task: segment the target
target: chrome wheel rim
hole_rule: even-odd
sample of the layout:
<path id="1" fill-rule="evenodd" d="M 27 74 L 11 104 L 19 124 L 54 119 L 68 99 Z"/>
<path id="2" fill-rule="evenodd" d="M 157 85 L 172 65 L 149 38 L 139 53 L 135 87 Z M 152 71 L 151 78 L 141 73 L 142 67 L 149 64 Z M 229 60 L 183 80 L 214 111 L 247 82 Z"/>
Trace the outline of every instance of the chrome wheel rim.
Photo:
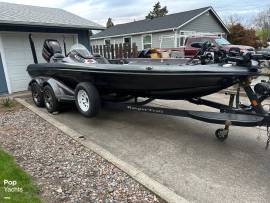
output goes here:
<path id="1" fill-rule="evenodd" d="M 84 112 L 88 111 L 90 106 L 89 98 L 86 91 L 84 90 L 79 90 L 77 96 L 77 101 L 80 109 Z"/>
<path id="2" fill-rule="evenodd" d="M 51 109 L 53 105 L 52 102 L 53 98 L 52 100 L 52 95 L 47 91 L 45 91 L 44 94 L 44 98 L 46 107 L 49 109 Z"/>
<path id="3" fill-rule="evenodd" d="M 38 103 L 39 101 L 39 94 L 36 86 L 32 87 L 32 96 L 35 103 Z"/>

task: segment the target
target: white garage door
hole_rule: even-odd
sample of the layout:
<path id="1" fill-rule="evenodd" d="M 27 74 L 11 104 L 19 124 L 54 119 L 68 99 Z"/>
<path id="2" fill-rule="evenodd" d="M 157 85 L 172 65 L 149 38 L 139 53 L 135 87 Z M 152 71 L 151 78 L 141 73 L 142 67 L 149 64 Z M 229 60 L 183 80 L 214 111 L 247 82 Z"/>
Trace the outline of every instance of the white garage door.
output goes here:
<path id="1" fill-rule="evenodd" d="M 5 56 L 5 60 L 7 72 L 9 78 L 8 79 L 10 86 L 10 92 L 14 92 L 26 90 L 30 79 L 26 71 L 27 66 L 32 63 L 33 63 L 33 59 L 31 50 L 28 38 L 28 33 L 22 33 L 15 32 L 11 33 L 1 33 L 3 48 Z M 41 55 L 43 43 L 45 39 L 54 39 L 58 40 L 61 44 L 63 50 L 63 38 L 65 37 L 67 48 L 68 51 L 72 45 L 77 42 L 77 35 L 73 34 L 63 34 L 41 33 L 34 33 L 32 34 L 36 49 L 37 55 L 39 63 L 41 62 L 45 62 Z"/>

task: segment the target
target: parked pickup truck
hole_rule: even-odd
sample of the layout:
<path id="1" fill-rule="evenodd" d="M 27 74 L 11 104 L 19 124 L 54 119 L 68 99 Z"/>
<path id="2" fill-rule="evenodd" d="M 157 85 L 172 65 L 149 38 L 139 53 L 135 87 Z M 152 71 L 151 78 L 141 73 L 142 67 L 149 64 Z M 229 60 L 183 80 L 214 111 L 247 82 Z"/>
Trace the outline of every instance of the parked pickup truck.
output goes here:
<path id="1" fill-rule="evenodd" d="M 191 47 L 191 44 L 195 42 L 203 42 L 208 41 L 212 42 L 215 47 L 223 49 L 229 52 L 230 48 L 241 48 L 239 49 L 243 52 L 247 51 L 254 52 L 255 50 L 254 48 L 250 46 L 238 45 L 234 45 L 232 44 L 224 38 L 223 37 L 213 36 L 195 36 L 193 37 L 188 37 L 185 42 L 185 46 L 181 48 L 174 48 L 158 49 L 161 51 L 167 51 L 169 50 L 174 51 L 178 51 L 184 53 L 183 55 L 186 57 L 193 57 L 197 52 L 198 48 Z"/>

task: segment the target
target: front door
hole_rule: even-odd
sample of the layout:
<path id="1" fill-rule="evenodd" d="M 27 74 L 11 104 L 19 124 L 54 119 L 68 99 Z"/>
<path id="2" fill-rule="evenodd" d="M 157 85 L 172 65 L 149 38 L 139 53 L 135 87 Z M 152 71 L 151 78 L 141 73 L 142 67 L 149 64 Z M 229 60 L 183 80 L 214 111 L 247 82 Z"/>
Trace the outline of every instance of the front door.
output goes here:
<path id="1" fill-rule="evenodd" d="M 8 92 L 6 81 L 4 71 L 2 60 L 1 56 L 1 52 L 0 54 L 0 95 Z"/>

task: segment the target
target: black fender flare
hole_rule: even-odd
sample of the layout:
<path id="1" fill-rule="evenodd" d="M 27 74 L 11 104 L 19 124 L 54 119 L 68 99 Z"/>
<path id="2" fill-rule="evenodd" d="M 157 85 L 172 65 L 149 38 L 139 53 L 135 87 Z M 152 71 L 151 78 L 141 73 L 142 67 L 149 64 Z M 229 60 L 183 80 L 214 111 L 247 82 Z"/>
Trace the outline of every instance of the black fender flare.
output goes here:
<path id="1" fill-rule="evenodd" d="M 39 85 L 42 91 L 43 91 L 44 83 L 46 83 L 47 82 L 49 78 L 41 77 L 35 77 L 37 78 L 33 78 L 29 83 L 28 86 L 28 90 L 31 90 L 31 85 L 35 82 Z"/>
<path id="2" fill-rule="evenodd" d="M 74 93 L 75 95 L 74 90 L 71 89 L 61 82 L 53 78 L 45 77 L 36 77 L 31 80 L 29 84 L 29 88 L 31 91 L 31 85 L 34 81 L 35 82 L 40 86 L 42 92 L 44 88 L 47 85 L 51 86 L 58 101 L 73 101 L 75 100 Z"/>

